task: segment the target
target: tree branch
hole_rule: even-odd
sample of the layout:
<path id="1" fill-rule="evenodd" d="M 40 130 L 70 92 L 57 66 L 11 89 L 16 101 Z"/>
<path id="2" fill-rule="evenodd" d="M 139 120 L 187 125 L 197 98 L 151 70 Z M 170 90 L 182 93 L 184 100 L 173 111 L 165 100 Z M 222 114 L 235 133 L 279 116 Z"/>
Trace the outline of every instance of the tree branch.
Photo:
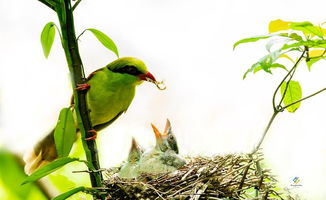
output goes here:
<path id="1" fill-rule="evenodd" d="M 281 103 L 282 102 L 288 87 L 288 82 L 286 88 L 283 94 L 282 95 L 280 103 L 279 103 L 277 107 L 275 103 L 276 95 L 282 84 L 288 77 L 289 76 L 291 76 L 289 80 L 293 79 L 292 78 L 296 68 L 306 52 L 306 49 L 305 49 L 299 58 L 291 69 L 283 79 L 278 86 L 275 91 L 273 95 L 272 101 L 273 105 L 274 112 L 279 111 L 279 107 Z"/>
<path id="2" fill-rule="evenodd" d="M 65 52 L 66 58 L 68 64 L 69 70 L 72 76 L 72 82 L 73 88 L 76 88 L 77 84 L 81 84 L 85 83 L 85 78 L 82 61 L 79 53 L 78 46 L 75 33 L 73 13 L 70 0 L 59 0 L 56 10 L 59 19 L 61 30 L 63 41 L 62 39 L 62 44 Z M 89 170 L 99 170 L 100 168 L 99 162 L 98 153 L 95 140 L 90 140 L 86 141 L 85 138 L 93 136 L 89 131 L 92 130 L 92 125 L 89 116 L 89 112 L 87 107 L 86 96 L 86 91 L 74 90 L 74 100 L 79 128 L 81 133 L 83 145 L 87 160 L 90 163 Z M 97 171 L 98 172 L 90 173 L 90 178 L 92 187 L 101 187 L 103 179 L 101 172 Z M 105 197 L 99 196 L 96 198 L 105 199 Z"/>

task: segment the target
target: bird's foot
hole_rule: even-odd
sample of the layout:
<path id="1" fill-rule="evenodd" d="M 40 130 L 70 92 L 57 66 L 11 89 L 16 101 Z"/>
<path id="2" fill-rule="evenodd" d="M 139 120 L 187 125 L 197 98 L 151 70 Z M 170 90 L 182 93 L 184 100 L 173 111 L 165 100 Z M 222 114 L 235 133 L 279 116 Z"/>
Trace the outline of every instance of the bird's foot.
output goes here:
<path id="1" fill-rule="evenodd" d="M 97 137 L 97 131 L 94 129 L 90 130 L 87 132 L 94 135 L 90 136 L 92 137 L 88 137 L 84 140 L 88 141 L 91 140 L 95 140 Z"/>
<path id="2" fill-rule="evenodd" d="M 77 84 L 76 90 L 83 90 L 81 91 L 85 90 L 88 90 L 90 88 L 90 84 L 85 83 L 83 84 Z"/>

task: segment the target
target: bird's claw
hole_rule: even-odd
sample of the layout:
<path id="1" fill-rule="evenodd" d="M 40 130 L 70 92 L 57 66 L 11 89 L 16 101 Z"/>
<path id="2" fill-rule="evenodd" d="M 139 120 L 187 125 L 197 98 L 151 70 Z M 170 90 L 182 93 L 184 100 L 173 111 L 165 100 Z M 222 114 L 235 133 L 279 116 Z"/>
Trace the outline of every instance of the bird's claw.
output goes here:
<path id="1" fill-rule="evenodd" d="M 91 140 L 95 140 L 97 137 L 97 131 L 94 129 L 92 129 L 87 132 L 94 135 L 90 136 L 92 137 L 88 137 L 84 140 L 88 141 Z"/>
<path id="2" fill-rule="evenodd" d="M 90 88 L 90 84 L 85 83 L 83 84 L 77 84 L 76 90 L 82 90 L 80 91 L 87 90 Z"/>

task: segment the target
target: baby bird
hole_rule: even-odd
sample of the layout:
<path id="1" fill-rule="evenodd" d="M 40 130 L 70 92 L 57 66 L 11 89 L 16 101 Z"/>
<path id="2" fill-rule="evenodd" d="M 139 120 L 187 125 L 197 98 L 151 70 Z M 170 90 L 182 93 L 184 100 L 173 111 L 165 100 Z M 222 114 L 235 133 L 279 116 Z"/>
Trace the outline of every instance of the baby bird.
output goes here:
<path id="1" fill-rule="evenodd" d="M 129 179 L 136 178 L 140 175 L 139 170 L 139 161 L 142 155 L 143 151 L 141 147 L 139 146 L 134 138 L 132 138 L 132 144 L 129 153 L 127 163 L 126 163 L 122 166 L 118 175 L 121 178 Z"/>
<path id="2" fill-rule="evenodd" d="M 156 138 L 156 144 L 154 148 L 150 151 L 144 153 L 140 160 L 139 165 L 139 169 L 140 173 L 149 173 L 154 174 L 171 172 L 176 170 L 186 164 L 185 160 L 178 155 L 178 148 L 175 136 L 173 135 L 170 122 L 167 119 L 165 130 L 163 134 L 160 133 L 156 127 L 152 123 L 152 127 Z"/>

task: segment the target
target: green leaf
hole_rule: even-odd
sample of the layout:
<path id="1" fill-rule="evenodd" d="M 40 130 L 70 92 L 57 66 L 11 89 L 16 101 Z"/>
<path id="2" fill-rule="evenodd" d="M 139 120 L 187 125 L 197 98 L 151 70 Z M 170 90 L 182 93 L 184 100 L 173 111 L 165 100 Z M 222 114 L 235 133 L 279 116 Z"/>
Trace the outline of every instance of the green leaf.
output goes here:
<path id="1" fill-rule="evenodd" d="M 57 196 L 52 199 L 53 200 L 64 200 L 73 195 L 79 192 L 84 191 L 85 191 L 86 188 L 82 186 L 80 187 L 78 187 L 68 191 Z"/>
<path id="2" fill-rule="evenodd" d="M 54 136 L 57 152 L 59 157 L 64 157 L 68 156 L 72 147 L 72 146 L 76 139 L 76 127 L 72 112 L 70 108 L 63 108 L 60 112 L 59 118 L 57 124 L 55 128 Z"/>
<path id="3" fill-rule="evenodd" d="M 252 72 L 256 73 L 258 71 L 263 70 L 268 73 L 271 73 L 271 68 L 279 68 L 277 67 L 285 68 L 282 64 L 273 65 L 276 60 L 278 59 L 281 54 L 281 50 L 277 50 L 275 51 L 274 51 L 260 59 L 257 63 L 253 64 L 245 73 L 243 77 L 243 79 L 245 79 L 248 73 Z"/>
<path id="4" fill-rule="evenodd" d="M 310 40 L 297 42 L 289 44 L 286 44 L 280 49 L 284 50 L 295 47 L 303 47 L 305 46 L 309 48 L 326 48 L 326 40 L 320 39 L 322 40 L 317 39 L 315 40 Z"/>
<path id="5" fill-rule="evenodd" d="M 25 179 L 22 185 L 35 181 L 53 172 L 65 165 L 71 162 L 80 160 L 78 158 L 74 158 L 64 157 L 65 158 L 60 158 L 40 168 L 33 173 Z"/>
<path id="6" fill-rule="evenodd" d="M 105 47 L 113 52 L 117 55 L 118 58 L 119 56 L 118 50 L 115 44 L 112 39 L 107 36 L 107 35 L 100 31 L 96 29 L 90 28 L 89 29 L 85 29 L 91 31 L 95 36 Z"/>
<path id="7" fill-rule="evenodd" d="M 63 192 L 68 191 L 66 190 L 72 188 L 76 187 L 76 184 L 72 181 L 68 177 L 58 173 L 61 173 L 59 172 L 57 173 L 54 173 L 49 175 L 48 177 L 51 182 L 58 190 L 58 191 Z"/>
<path id="8" fill-rule="evenodd" d="M 262 36 L 257 36 L 246 38 L 240 40 L 235 43 L 234 42 L 233 49 L 235 49 L 239 44 L 251 42 L 255 42 L 262 39 L 266 39 L 271 37 L 275 35 L 260 35 Z"/>
<path id="9" fill-rule="evenodd" d="M 55 34 L 55 24 L 52 22 L 48 22 L 44 27 L 41 34 L 41 42 L 43 50 L 44 55 L 47 59 L 48 57 L 54 40 Z"/>
<path id="10" fill-rule="evenodd" d="M 32 199 L 43 200 L 47 199 L 41 189 L 35 184 L 21 185 L 21 183 L 25 180 L 27 176 L 24 171 L 24 166 L 23 162 L 20 157 L 0 147 L 0 199 L 20 200 L 24 199 L 25 200 Z M 5 191 L 7 197 L 3 197 L 2 191 Z"/>
<path id="11" fill-rule="evenodd" d="M 296 33 L 291 33 L 288 37 L 294 40 L 301 41 L 303 41 L 302 37 Z"/>
<path id="12" fill-rule="evenodd" d="M 286 106 L 292 103 L 301 99 L 302 97 L 302 90 L 299 82 L 297 81 L 290 80 L 288 87 L 284 96 L 283 103 Z M 299 102 L 287 108 L 288 111 L 293 113 L 294 112 L 300 107 L 301 102 Z M 288 82 L 284 81 L 281 86 L 281 91 L 280 89 L 281 95 L 281 96 L 283 95 L 287 85 L 287 83 Z"/>
<path id="13" fill-rule="evenodd" d="M 310 22 L 294 22 L 290 24 L 290 28 L 294 30 L 302 31 L 305 34 L 309 34 L 313 36 L 317 36 L 321 38 L 323 38 L 323 32 L 320 26 L 315 26 Z"/>
<path id="14" fill-rule="evenodd" d="M 323 57 L 311 58 L 308 60 L 306 60 L 306 62 L 309 72 L 311 70 L 311 66 L 315 63 L 321 60 L 321 59 L 325 59 L 326 58 L 324 55 Z"/>

